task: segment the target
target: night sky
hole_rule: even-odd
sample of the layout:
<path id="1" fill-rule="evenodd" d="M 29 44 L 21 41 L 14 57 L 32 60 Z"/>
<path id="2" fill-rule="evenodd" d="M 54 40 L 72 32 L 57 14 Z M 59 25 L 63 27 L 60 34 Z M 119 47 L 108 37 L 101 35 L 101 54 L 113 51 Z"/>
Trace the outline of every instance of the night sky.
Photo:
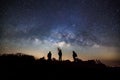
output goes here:
<path id="1" fill-rule="evenodd" d="M 52 53 L 52 57 L 54 57 L 58 59 L 57 51 L 57 47 L 61 47 L 63 54 L 63 59 L 67 59 L 72 60 L 72 51 L 74 50 L 78 53 L 78 57 L 83 60 L 92 59 L 114 59 L 117 57 L 114 57 L 120 53 L 120 36 L 119 38 L 120 30 L 120 1 L 118 0 L 0 0 L 0 53 L 15 53 L 19 52 L 29 54 L 34 56 L 38 58 L 43 56 L 46 57 L 48 52 L 51 51 Z"/>

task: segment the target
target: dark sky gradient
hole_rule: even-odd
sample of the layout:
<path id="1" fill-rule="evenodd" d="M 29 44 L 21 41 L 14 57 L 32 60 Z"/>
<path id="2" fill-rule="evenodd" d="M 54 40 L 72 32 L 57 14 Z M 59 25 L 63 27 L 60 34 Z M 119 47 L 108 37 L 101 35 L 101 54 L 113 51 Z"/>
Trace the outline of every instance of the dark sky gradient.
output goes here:
<path id="1" fill-rule="evenodd" d="M 75 50 L 79 50 L 78 46 L 79 47 L 82 47 L 83 53 L 85 48 L 87 51 L 86 47 L 100 47 L 100 46 L 108 48 L 111 47 L 115 49 L 113 52 L 115 53 L 119 53 L 120 45 L 120 36 L 119 38 L 120 30 L 120 1 L 118 0 L 1 0 L 0 5 L 1 9 L 0 10 L 0 36 L 1 52 L 6 52 L 4 47 L 9 48 L 10 46 L 14 48 L 15 47 L 23 52 L 21 48 L 28 50 L 32 49 L 32 51 L 35 50 L 40 49 L 37 47 L 41 47 L 41 49 L 49 50 L 51 49 L 52 51 L 52 47 L 48 49 L 45 48 L 48 47 L 49 43 L 54 45 L 55 44 L 56 46 L 66 48 L 64 47 L 69 47 L 68 51 L 75 49 Z M 34 47 L 35 44 L 39 44 L 38 45 Z M 99 49 L 97 52 L 100 53 Z M 34 51 L 32 54 L 35 55 Z M 94 50 L 93 48 L 92 53 Z M 90 53 L 85 53 L 88 54 Z"/>

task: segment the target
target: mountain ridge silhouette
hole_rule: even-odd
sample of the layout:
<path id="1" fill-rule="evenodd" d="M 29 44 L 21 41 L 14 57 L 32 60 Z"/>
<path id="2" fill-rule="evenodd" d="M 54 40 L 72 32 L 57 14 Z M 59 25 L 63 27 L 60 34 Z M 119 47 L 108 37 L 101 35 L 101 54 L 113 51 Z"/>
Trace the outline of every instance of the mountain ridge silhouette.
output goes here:
<path id="1" fill-rule="evenodd" d="M 118 67 L 111 67 L 107 66 L 99 61 L 100 60 L 94 60 L 82 61 L 82 60 L 78 58 L 76 62 L 68 60 L 61 60 L 63 61 L 56 60 L 54 57 L 52 60 L 48 60 L 43 57 L 42 57 L 39 59 L 35 59 L 34 56 L 24 54 L 20 53 L 16 53 L 18 54 L 4 54 L 0 55 L 0 71 L 1 71 L 0 75 L 4 78 L 12 79 L 13 78 L 17 77 L 21 79 L 32 79 L 30 78 L 42 79 L 53 80 L 66 78 L 69 79 L 88 79 L 86 78 L 91 77 L 91 79 L 103 79 L 107 78 L 108 79 L 114 78 L 113 79 L 119 78 L 118 72 L 119 74 L 120 72 L 120 68 Z M 104 76 L 105 78 L 103 78 Z"/>

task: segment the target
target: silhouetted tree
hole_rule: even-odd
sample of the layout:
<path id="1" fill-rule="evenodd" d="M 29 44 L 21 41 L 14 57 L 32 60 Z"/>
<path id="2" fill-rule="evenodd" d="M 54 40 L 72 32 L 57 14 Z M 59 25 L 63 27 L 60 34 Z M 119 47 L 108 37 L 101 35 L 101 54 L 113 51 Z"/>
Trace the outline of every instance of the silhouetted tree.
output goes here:
<path id="1" fill-rule="evenodd" d="M 62 61 L 62 51 L 59 47 L 58 49 L 59 61 Z"/>
<path id="2" fill-rule="evenodd" d="M 72 54 L 74 62 L 78 61 L 77 60 L 77 54 L 74 50 L 73 52 L 73 56 Z"/>
<path id="3" fill-rule="evenodd" d="M 51 61 L 51 57 L 52 55 L 50 50 L 49 53 L 47 55 L 49 61 Z"/>

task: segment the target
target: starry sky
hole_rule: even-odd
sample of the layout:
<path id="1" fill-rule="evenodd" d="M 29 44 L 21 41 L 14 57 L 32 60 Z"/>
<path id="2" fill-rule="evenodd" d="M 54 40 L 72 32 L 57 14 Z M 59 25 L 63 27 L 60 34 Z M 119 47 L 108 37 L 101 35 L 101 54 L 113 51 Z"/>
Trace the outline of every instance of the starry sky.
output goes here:
<path id="1" fill-rule="evenodd" d="M 72 60 L 72 51 L 74 50 L 78 53 L 78 57 L 83 60 L 92 59 L 113 59 L 117 58 L 116 55 L 119 55 L 120 51 L 120 36 L 119 38 L 120 30 L 120 1 L 118 0 L 0 0 L 0 53 L 15 53 L 19 52 L 29 54 L 34 56 L 38 58 L 43 56 L 46 57 L 48 52 L 51 51 L 52 53 L 52 57 L 54 57 L 58 59 L 57 51 L 57 47 L 61 47 L 63 54 L 63 59 L 67 59 Z"/>

